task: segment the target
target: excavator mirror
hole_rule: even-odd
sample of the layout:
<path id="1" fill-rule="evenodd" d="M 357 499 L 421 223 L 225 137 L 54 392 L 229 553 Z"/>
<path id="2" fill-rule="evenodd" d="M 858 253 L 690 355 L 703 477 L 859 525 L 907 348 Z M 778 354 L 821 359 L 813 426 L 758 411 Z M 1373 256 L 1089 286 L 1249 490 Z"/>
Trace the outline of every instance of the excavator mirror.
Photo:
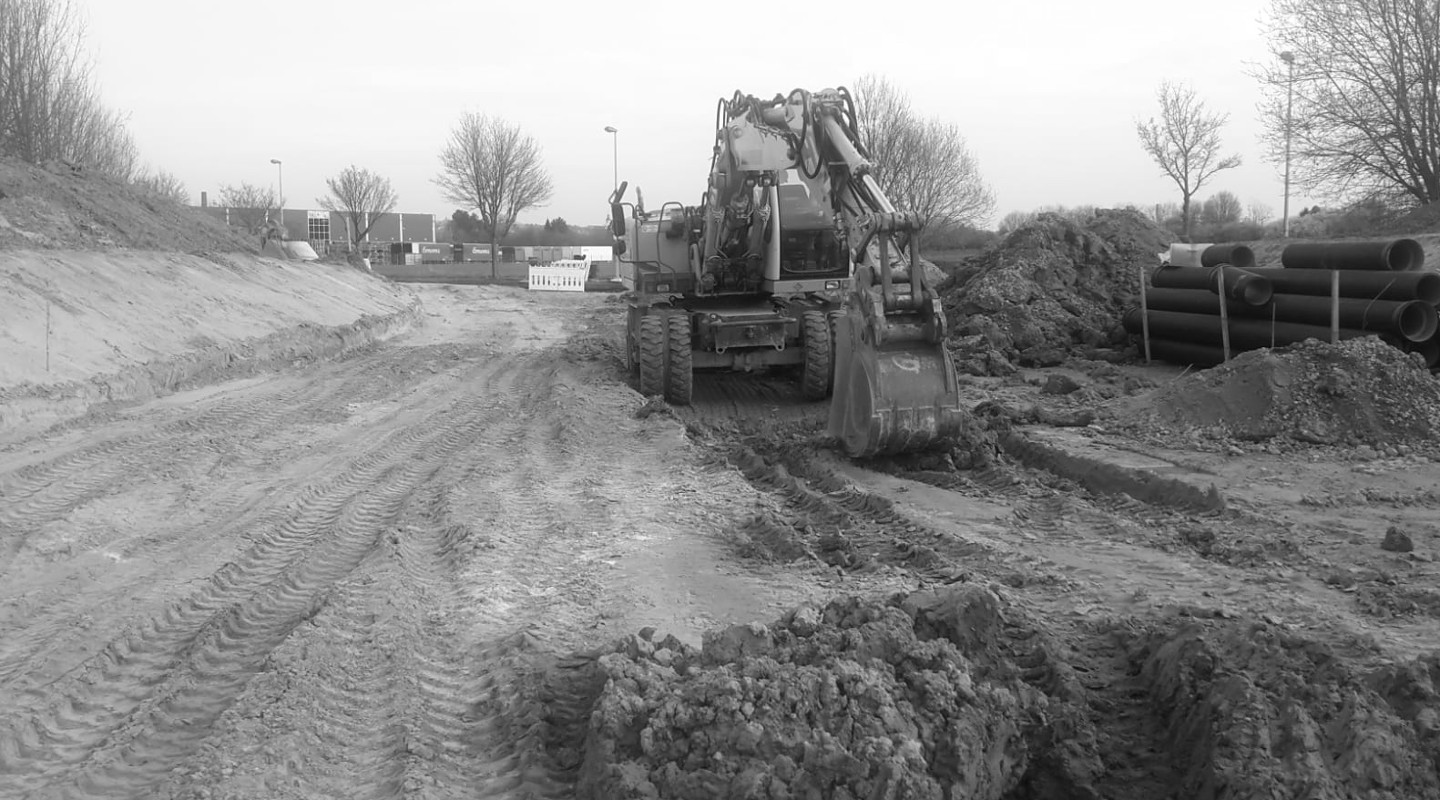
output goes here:
<path id="1" fill-rule="evenodd" d="M 617 237 L 623 237 L 626 232 L 626 227 L 624 217 L 624 209 L 621 203 L 612 203 L 611 218 L 611 226 L 613 235 Z"/>

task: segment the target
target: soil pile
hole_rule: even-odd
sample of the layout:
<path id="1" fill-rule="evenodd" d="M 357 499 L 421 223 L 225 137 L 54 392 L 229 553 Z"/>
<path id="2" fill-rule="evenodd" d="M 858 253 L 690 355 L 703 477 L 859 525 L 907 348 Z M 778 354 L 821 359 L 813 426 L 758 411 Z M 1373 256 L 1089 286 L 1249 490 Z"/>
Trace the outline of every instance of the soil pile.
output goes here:
<path id="1" fill-rule="evenodd" d="M 971 585 L 922 590 L 883 602 L 849 598 L 796 609 L 772 625 L 733 626 L 708 636 L 699 650 L 643 630 L 592 662 L 588 675 L 570 680 L 580 690 L 548 701 L 581 712 L 549 717 L 548 751 L 576 778 L 578 798 L 990 798 L 994 800 L 1090 798 L 1210 797 L 1227 800 L 1286 798 L 1440 798 L 1440 693 L 1440 654 L 1370 670 L 1356 668 L 1334 648 L 1270 622 L 1214 618 L 1194 608 L 1151 623 L 1117 620 L 1083 626 L 1064 644 L 988 589 Z"/>
<path id="2" fill-rule="evenodd" d="M 1177 796 L 1231 798 L 1434 798 L 1440 795 L 1436 758 L 1440 756 L 1440 732 L 1437 728 L 1436 656 L 1386 667 L 1368 675 L 1351 669 L 1327 646 L 1265 623 L 1195 623 L 1182 626 L 1164 625 L 1135 637 L 1130 652 L 1133 667 L 1148 685 L 1155 709 L 1163 717 L 1164 741 L 1174 755 Z"/>
<path id="3" fill-rule="evenodd" d="M 773 625 L 735 626 L 708 636 L 699 651 L 670 638 L 655 643 L 646 635 L 634 637 L 598 662 L 609 680 L 594 707 L 577 789 L 581 798 L 737 798 L 1012 797 L 1095 797 L 1088 788 L 1103 769 L 1094 749 L 1094 736 L 1077 707 L 1063 699 L 1065 680 L 1051 675 L 1051 694 L 1021 679 L 1025 673 L 1003 649 L 1008 639 L 1001 600 L 989 590 L 974 587 L 918 592 L 886 603 L 850 598 L 794 611 Z"/>
<path id="4" fill-rule="evenodd" d="M 197 210 L 158 198 L 127 184 L 86 169 L 54 162 L 43 168 L 0 157 L 0 249 L 23 249 L 108 250 L 118 248 L 179 251 L 258 252 L 259 238 L 248 236 Z"/>
<path id="5" fill-rule="evenodd" d="M 1120 322 L 1124 310 L 1137 302 L 1141 269 L 1157 265 L 1157 255 L 1169 246 L 1172 237 L 1137 211 L 1104 208 L 1083 226 L 1054 213 L 1045 213 L 1010 234 L 999 246 L 982 256 L 976 269 L 961 280 L 941 287 L 942 300 L 951 324 L 951 342 L 959 368 L 971 374 L 1008 374 L 1018 366 L 1055 366 L 1074 353 L 1125 341 Z"/>
<path id="6" fill-rule="evenodd" d="M 1332 344 L 1311 340 L 1287 347 L 1246 352 L 1226 363 L 1185 377 L 1143 395 L 1117 400 L 1102 410 L 1115 427 L 1164 434 L 1170 431 L 1206 431 L 1245 440 L 1261 440 L 1283 436 L 1306 442 L 1384 447 L 1401 445 L 1430 447 L 1440 428 L 1440 385 L 1417 359 L 1372 336 Z"/>

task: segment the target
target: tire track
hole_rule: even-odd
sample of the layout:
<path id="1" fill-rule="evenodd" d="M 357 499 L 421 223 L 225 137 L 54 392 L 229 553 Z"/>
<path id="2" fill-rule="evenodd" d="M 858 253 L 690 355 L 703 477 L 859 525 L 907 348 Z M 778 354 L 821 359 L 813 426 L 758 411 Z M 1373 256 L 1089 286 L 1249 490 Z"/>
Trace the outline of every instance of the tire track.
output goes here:
<path id="1" fill-rule="evenodd" d="M 470 426 L 464 442 L 437 460 L 403 502 L 394 522 L 359 568 L 336 585 L 334 600 L 287 650 L 316 648 L 335 655 L 324 692 L 311 687 L 321 676 L 310 672 L 288 687 L 285 702 L 258 696 L 239 699 L 246 716 L 279 714 L 304 726 L 310 744 L 290 753 L 295 766 L 278 771 L 261 764 L 268 786 L 299 786 L 305 794 L 373 798 L 484 796 L 485 790 L 509 797 L 520 789 L 552 797 L 555 783 L 536 740 L 516 730 L 532 727 L 540 712 L 527 705 L 517 707 L 515 681 L 506 660 L 516 656 L 499 632 L 516 627 L 515 614 L 487 619 L 470 607 L 463 566 L 470 557 L 494 559 L 493 537 L 455 514 L 450 500 L 453 489 L 473 482 L 486 468 L 502 469 L 518 487 L 564 461 L 550 454 L 566 451 L 569 438 L 534 421 L 544 418 L 556 395 L 553 370 L 541 359 L 517 367 L 521 377 L 478 393 L 485 410 Z M 240 737 L 223 751 L 253 751 L 256 734 L 221 720 L 222 736 Z M 188 794 L 214 776 L 196 775 L 175 784 L 171 794 Z M 490 641 L 478 647 L 464 644 L 477 626 Z M 519 566 L 509 562 L 496 579 L 514 581 Z M 508 523 L 523 516 L 507 506 L 496 517 Z M 515 543 L 530 553 L 542 549 L 533 541 Z M 508 481 L 494 495 L 507 497 Z M 345 777 L 316 778 L 317 771 Z M 343 749 L 336 747 L 336 733 L 344 737 Z M 535 461 L 544 465 L 539 473 L 530 471 Z"/>
<path id="2" fill-rule="evenodd" d="M 360 375 L 347 374 L 339 383 L 318 379 L 265 396 L 223 399 L 202 411 L 139 434 L 123 436 L 0 476 L 0 530 L 12 534 L 0 539 L 0 550 L 10 562 L 24 548 L 29 536 L 46 523 L 62 519 L 76 508 L 100 496 L 145 481 L 151 464 L 190 464 L 204 457 L 235 452 L 238 442 L 246 442 L 262 433 L 273 437 L 281 423 L 299 424 L 318 411 L 351 402 L 362 402 L 382 396 L 389 387 L 376 377 L 407 367 L 417 355 L 408 351 L 389 351 L 359 358 Z"/>
<path id="3" fill-rule="evenodd" d="M 19 529 L 22 536 L 66 515 L 87 501 L 145 478 L 155 463 L 182 464 L 197 458 L 218 432 L 227 438 L 226 451 L 242 452 L 249 442 L 281 437 L 319 409 L 385 396 L 389 390 L 380 378 L 399 368 L 423 369 L 421 354 L 408 350 L 365 359 L 362 374 L 335 381 L 318 378 L 313 383 L 260 397 L 225 400 L 218 406 L 154 429 L 151 433 L 115 440 L 7 475 L 13 489 L 23 472 L 34 494 L 49 494 L 44 507 L 31 504 L 17 509 L 0 503 L 0 514 L 8 515 L 10 525 L 0 525 L 0 529 Z M 56 597 L 36 587 L 36 609 L 12 626 L 0 625 L 0 695 L 48 646 L 54 648 L 66 638 L 54 635 L 74 626 L 94 597 L 86 594 L 65 593 Z M 310 519 L 307 507 L 325 484 L 316 484 L 298 493 L 282 488 L 283 495 L 298 496 L 293 509 L 274 504 L 274 492 L 249 499 L 227 496 L 207 505 L 206 516 L 223 521 L 205 534 L 207 539 L 234 542 L 282 524 L 323 525 L 323 520 Z M 169 547 L 180 536 L 193 540 L 192 529 L 181 525 L 156 529 L 124 554 L 127 559 L 143 559 L 153 574 L 166 575 L 165 562 L 185 556 Z M 248 560 L 275 544 L 262 542 L 257 550 L 216 574 L 223 580 L 230 569 L 251 569 Z M 123 585 L 115 590 L 114 600 L 128 599 L 129 593 Z M 22 559 L 9 559 L 11 570 L 23 568 Z M 103 465 L 90 469 L 91 462 Z"/>
<path id="4" fill-rule="evenodd" d="M 27 792 L 78 772 L 78 779 L 66 787 L 73 796 L 138 796 L 189 752 L 260 666 L 265 655 L 324 604 L 327 591 L 369 554 L 386 523 L 394 518 L 425 475 L 484 426 L 484 398 L 471 395 L 457 410 L 445 409 L 379 443 L 336 480 L 310 492 L 287 522 L 213 577 L 207 586 L 89 661 L 83 675 L 67 679 L 62 686 L 27 693 L 27 718 L 0 734 L 0 770 L 15 776 Z"/>

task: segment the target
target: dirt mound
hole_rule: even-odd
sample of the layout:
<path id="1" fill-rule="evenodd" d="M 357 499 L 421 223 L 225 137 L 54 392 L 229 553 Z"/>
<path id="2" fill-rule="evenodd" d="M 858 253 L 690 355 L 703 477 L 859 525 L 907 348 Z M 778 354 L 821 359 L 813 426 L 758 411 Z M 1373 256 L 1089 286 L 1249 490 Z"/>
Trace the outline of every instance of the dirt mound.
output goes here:
<path id="1" fill-rule="evenodd" d="M 1115 344 L 1124 340 L 1119 326 L 1123 310 L 1137 301 L 1141 267 L 1152 267 L 1171 241 L 1170 235 L 1136 211 L 1103 209 L 1083 226 L 1054 213 L 1045 213 L 1010 234 L 999 246 L 982 256 L 978 268 L 962 280 L 941 287 L 943 303 L 952 323 L 951 343 L 960 369 L 973 374 L 1006 374 L 1021 366 L 1054 366 L 1078 350 Z"/>
<path id="2" fill-rule="evenodd" d="M 567 677 L 572 690 L 549 719 L 548 750 L 576 776 L 578 798 L 976 798 L 1044 800 L 1103 797 L 1126 800 L 1164 796 L 1249 800 L 1263 798 L 1438 798 L 1440 656 L 1360 670 L 1332 647 L 1262 620 L 1210 619 L 1197 608 L 1145 623 L 1124 619 L 1084 626 L 1065 644 L 990 589 L 961 584 L 878 601 L 848 598 L 797 608 L 772 625 L 733 626 L 708 635 L 698 650 L 647 629 L 594 659 L 588 671 Z"/>
<path id="3" fill-rule="evenodd" d="M 258 252 L 258 241 L 197 210 L 154 197 L 127 184 L 93 172 L 56 163 L 43 168 L 0 157 L 0 249 L 23 249 L 107 250 L 117 248 L 182 251 Z"/>
<path id="4" fill-rule="evenodd" d="M 598 660 L 609 679 L 594 708 L 577 789 L 581 798 L 1008 797 L 1021 790 L 1034 797 L 1093 797 L 1087 788 L 1103 768 L 1093 751 L 1093 736 L 1074 706 L 1023 681 L 1021 668 L 1002 650 L 1008 634 L 1001 600 L 988 590 L 973 587 L 919 592 L 884 603 L 852 598 L 795 610 L 773 625 L 735 626 L 708 636 L 699 651 L 670 638 L 655 643 L 645 636 L 631 637 L 620 650 Z"/>
<path id="5" fill-rule="evenodd" d="M 1401 445 L 1430 447 L 1440 428 L 1440 384 L 1411 356 L 1371 336 L 1332 344 L 1311 340 L 1287 347 L 1250 351 L 1211 369 L 1191 374 L 1144 395 L 1116 400 L 1101 410 L 1116 428 L 1140 430 L 1154 426 L 1190 432 L 1208 431 L 1249 441 L 1285 436 L 1304 442 L 1388 447 Z"/>
<path id="6" fill-rule="evenodd" d="M 1178 796 L 1229 798 L 1434 798 L 1440 795 L 1437 769 L 1440 747 L 1435 682 L 1440 673 L 1435 657 L 1383 668 L 1370 676 L 1355 672 L 1331 648 L 1265 623 L 1196 623 L 1176 628 L 1168 625 L 1138 637 L 1131 648 L 1132 665 L 1146 680 L 1156 710 L 1163 718 L 1165 744 L 1175 756 Z"/>

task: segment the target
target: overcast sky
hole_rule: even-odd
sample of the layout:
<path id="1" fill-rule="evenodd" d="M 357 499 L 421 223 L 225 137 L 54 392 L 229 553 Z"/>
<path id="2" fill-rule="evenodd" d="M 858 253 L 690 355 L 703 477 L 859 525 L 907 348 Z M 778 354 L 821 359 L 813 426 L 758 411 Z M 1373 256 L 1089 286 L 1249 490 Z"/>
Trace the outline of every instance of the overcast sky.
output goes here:
<path id="1" fill-rule="evenodd" d="M 460 115 L 474 109 L 516 122 L 539 141 L 556 190 L 550 204 L 521 216 L 524 222 L 559 216 L 574 224 L 602 224 L 612 183 L 612 144 L 618 144 L 619 178 L 642 188 L 650 208 L 667 199 L 695 204 L 704 189 L 713 139 L 716 101 L 738 90 L 764 98 L 796 88 L 847 86 L 866 73 L 882 74 L 909 95 L 917 110 L 958 124 L 998 200 L 991 227 L 1007 212 L 1052 205 L 1178 202 L 1178 191 L 1139 147 L 1134 121 L 1157 114 L 1156 89 L 1162 79 L 1191 83 L 1211 109 L 1231 114 L 1222 138 L 1245 163 L 1212 179 L 1199 197 L 1224 189 L 1281 215 L 1281 168 L 1262 159 L 1257 84 L 1246 74 L 1250 64 L 1272 58 L 1260 33 L 1260 3 L 1250 0 L 1174 4 L 1143 0 L 1001 0 L 991 3 L 852 0 L 784 3 L 737 0 L 722 3 L 450 0 L 249 0 L 240 4 L 180 0 L 75 0 L 87 20 L 87 41 L 106 102 L 125 112 L 146 164 L 175 173 L 197 201 L 203 189 L 214 199 L 222 185 L 274 183 L 280 158 L 287 206 L 316 208 L 327 178 L 352 163 L 391 178 L 403 210 L 448 216 L 457 207 L 434 186 L 439 152 Z M 1292 194 L 1292 212 L 1306 200 Z"/>

